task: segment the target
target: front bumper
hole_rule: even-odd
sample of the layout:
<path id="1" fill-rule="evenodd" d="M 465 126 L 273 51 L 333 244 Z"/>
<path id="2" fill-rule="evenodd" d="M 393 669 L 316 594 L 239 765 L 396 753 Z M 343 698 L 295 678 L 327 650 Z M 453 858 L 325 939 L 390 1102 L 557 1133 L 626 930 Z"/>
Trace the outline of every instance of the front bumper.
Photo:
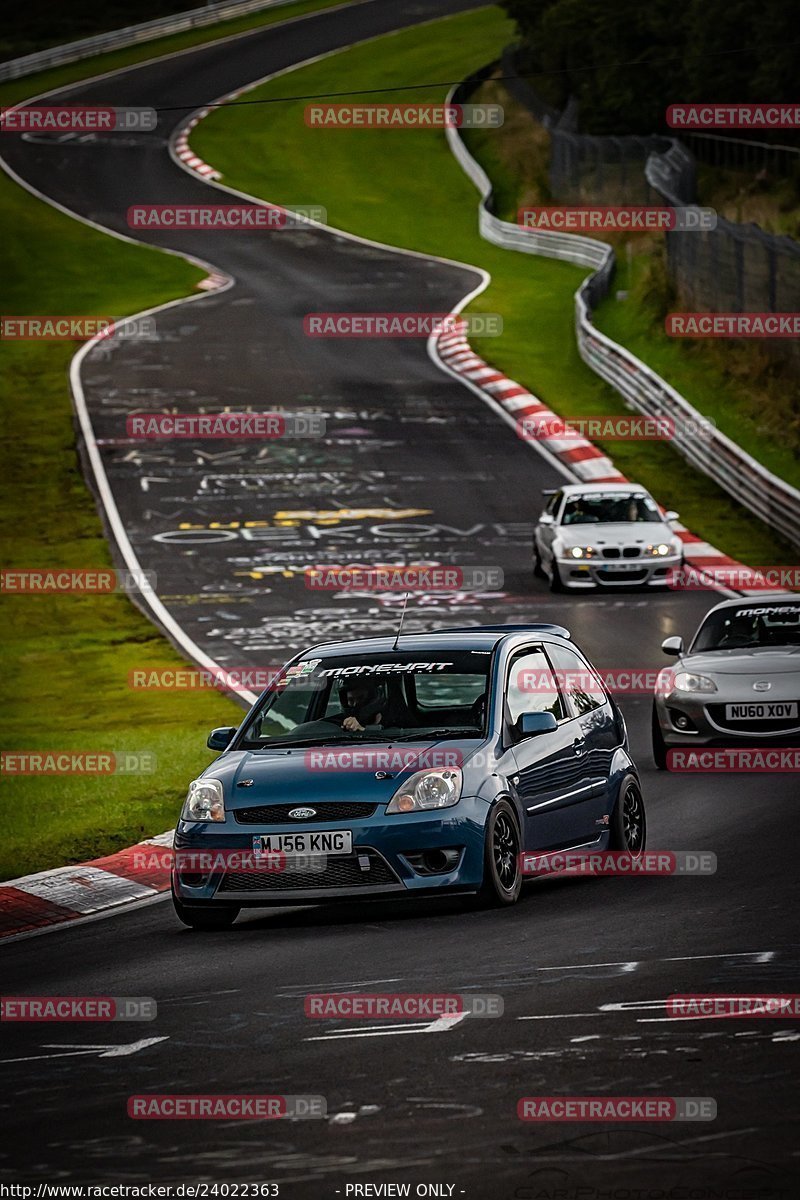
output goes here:
<path id="1" fill-rule="evenodd" d="M 730 704 L 746 704 L 753 701 L 753 695 L 712 693 L 698 694 L 673 691 L 665 696 L 656 695 L 655 708 L 660 729 L 666 745 L 674 747 L 696 745 L 718 746 L 741 745 L 796 745 L 800 734 L 800 718 L 773 722 L 759 721 L 730 722 L 725 715 L 725 705 Z M 797 697 L 778 697 L 778 701 L 797 702 Z"/>
<path id="2" fill-rule="evenodd" d="M 214 869 L 204 872 L 173 869 L 173 889 L 178 899 L 185 904 L 226 903 L 244 907 L 280 906 L 366 898 L 393 897 L 478 891 L 483 879 L 484 826 L 490 805 L 480 799 L 462 797 L 458 804 L 436 815 L 429 813 L 385 815 L 385 805 L 379 805 L 374 816 L 358 821 L 313 821 L 313 829 L 351 829 L 353 836 L 352 855 L 330 855 L 321 863 L 296 869 L 289 863 L 285 869 Z M 251 860 L 254 836 L 279 833 L 295 833 L 303 827 L 296 824 L 267 826 L 237 825 L 230 811 L 224 824 L 179 822 L 175 836 L 175 851 L 201 852 L 214 860 L 239 851 Z M 442 870 L 427 869 L 441 861 Z M 440 854 L 448 850 L 447 861 Z"/>
<path id="3" fill-rule="evenodd" d="M 669 573 L 681 568 L 682 560 L 681 554 L 661 557 L 580 560 L 572 557 L 560 557 L 556 559 L 561 581 L 564 586 L 573 589 L 619 588 L 636 586 L 655 587 L 667 587 Z"/>

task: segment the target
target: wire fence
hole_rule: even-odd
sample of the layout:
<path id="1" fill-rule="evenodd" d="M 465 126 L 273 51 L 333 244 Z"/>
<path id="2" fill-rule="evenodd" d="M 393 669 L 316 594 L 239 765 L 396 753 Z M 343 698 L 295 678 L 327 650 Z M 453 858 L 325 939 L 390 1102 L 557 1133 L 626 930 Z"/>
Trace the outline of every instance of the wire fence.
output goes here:
<path id="1" fill-rule="evenodd" d="M 575 295 L 575 330 L 579 353 L 588 366 L 622 395 L 628 406 L 647 415 L 674 419 L 677 433 L 672 445 L 685 459 L 724 488 L 735 499 L 800 548 L 800 490 L 774 475 L 719 430 L 713 429 L 708 438 L 698 438 L 688 431 L 705 422 L 701 414 L 661 376 L 594 326 L 591 309 L 610 291 L 615 259 L 613 247 L 605 242 L 583 236 L 530 229 L 500 219 L 495 213 L 491 181 L 480 164 L 471 155 L 455 126 L 446 129 L 446 138 L 455 157 L 480 193 L 479 226 L 482 237 L 500 247 L 568 261 L 593 268 L 592 274 L 582 282 Z M 451 90 L 447 103 L 466 103 L 475 88 L 489 76 L 496 64 L 491 64 Z M 675 162 L 675 170 L 681 170 L 681 162 Z"/>
<path id="2" fill-rule="evenodd" d="M 666 246 L 668 273 L 681 304 L 689 311 L 774 312 L 784 313 L 800 311 L 800 244 L 788 237 L 767 233 L 754 223 L 740 224 L 718 217 L 714 230 L 698 230 L 688 234 L 666 231 Z M 674 205 L 690 204 L 695 169 L 692 153 L 676 142 L 666 152 L 653 154 L 646 163 L 645 174 L 655 193 Z M 800 372 L 800 343 L 794 339 L 766 339 L 763 343 L 772 357 L 782 359 Z"/>
<path id="3" fill-rule="evenodd" d="M 800 149 L 750 139 L 701 134 L 681 134 L 681 139 L 659 136 L 597 136 L 575 132 L 576 108 L 572 104 L 561 114 L 539 98 L 528 81 L 516 77 L 514 47 L 505 51 L 501 64 L 506 87 L 548 129 L 550 137 L 549 183 L 553 200 L 559 203 L 629 205 L 667 202 L 674 206 L 690 206 L 697 202 L 697 159 L 722 169 L 789 178 L 800 178 Z M 667 270 L 679 304 L 687 311 L 718 312 L 800 312 L 800 244 L 787 236 L 768 233 L 755 224 L 737 224 L 719 216 L 715 230 L 666 233 Z M 797 340 L 772 338 L 760 342 L 771 356 L 786 361 L 800 374 L 800 344 Z"/>

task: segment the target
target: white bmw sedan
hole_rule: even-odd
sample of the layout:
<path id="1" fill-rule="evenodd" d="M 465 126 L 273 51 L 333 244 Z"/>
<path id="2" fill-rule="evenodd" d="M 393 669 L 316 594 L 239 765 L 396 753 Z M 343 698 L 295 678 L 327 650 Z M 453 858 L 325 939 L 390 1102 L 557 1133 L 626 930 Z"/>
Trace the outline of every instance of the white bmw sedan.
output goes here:
<path id="1" fill-rule="evenodd" d="M 575 589 L 634 586 L 666 586 L 670 574 L 681 567 L 683 558 L 681 541 L 668 523 L 678 518 L 676 511 L 662 515 L 651 495 L 637 484 L 618 484 L 570 485 L 544 492 L 547 502 L 535 528 L 533 552 L 535 573 L 548 579 L 553 592 Z"/>

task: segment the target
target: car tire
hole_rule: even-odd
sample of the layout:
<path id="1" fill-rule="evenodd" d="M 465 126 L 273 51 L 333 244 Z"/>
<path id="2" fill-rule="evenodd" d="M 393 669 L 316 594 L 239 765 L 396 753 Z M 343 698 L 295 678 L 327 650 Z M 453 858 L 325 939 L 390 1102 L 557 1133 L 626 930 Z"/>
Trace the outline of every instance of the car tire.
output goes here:
<path id="1" fill-rule="evenodd" d="M 668 748 L 663 736 L 658 718 L 657 710 L 654 703 L 652 710 L 652 750 L 656 768 L 659 770 L 666 770 L 668 765 L 667 760 L 667 756 Z"/>
<path id="2" fill-rule="evenodd" d="M 552 572 L 549 585 L 551 593 L 558 594 L 563 594 L 566 590 L 561 578 L 556 560 L 553 557 L 552 566 Z"/>
<path id="3" fill-rule="evenodd" d="M 487 819 L 484 842 L 484 879 L 478 898 L 483 906 L 496 907 L 514 904 L 519 898 L 522 882 L 521 855 L 521 837 L 516 813 L 508 801 L 501 799 L 492 808 Z"/>
<path id="4" fill-rule="evenodd" d="M 240 908 L 235 906 L 191 905 L 186 905 L 180 901 L 172 889 L 172 899 L 175 912 L 181 922 L 190 928 L 201 931 L 220 931 L 230 928 L 240 912 Z"/>
<path id="5" fill-rule="evenodd" d="M 634 776 L 628 775 L 623 779 L 616 804 L 610 822 L 610 835 L 609 846 L 611 850 L 628 852 L 634 857 L 639 857 L 646 847 L 646 815 L 640 785 Z"/>

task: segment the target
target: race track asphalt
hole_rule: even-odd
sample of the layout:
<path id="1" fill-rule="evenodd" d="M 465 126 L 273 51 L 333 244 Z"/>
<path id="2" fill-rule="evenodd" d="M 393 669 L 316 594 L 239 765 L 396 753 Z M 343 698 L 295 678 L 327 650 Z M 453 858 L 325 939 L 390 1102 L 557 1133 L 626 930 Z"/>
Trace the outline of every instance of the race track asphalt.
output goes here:
<path id="1" fill-rule="evenodd" d="M 623 699 L 634 754 L 643 771 L 651 847 L 714 851 L 720 866 L 711 878 L 541 881 L 509 912 L 465 911 L 456 903 L 289 909 L 243 916 L 229 934 L 184 932 L 164 902 L 4 947 L 4 993 L 139 995 L 158 999 L 159 1019 L 148 1026 L 5 1026 L 2 1035 L 4 1133 L 0 1181 L 280 1181 L 282 1197 L 344 1197 L 347 1185 L 384 1182 L 454 1185 L 453 1196 L 554 1197 L 579 1189 L 638 1188 L 648 1197 L 684 1187 L 692 1197 L 778 1194 L 797 1179 L 796 1020 L 668 1021 L 659 1002 L 678 992 L 796 991 L 796 791 L 791 776 L 662 775 L 654 771 L 649 751 L 649 698 Z M 398 598 L 311 593 L 303 584 L 303 567 L 360 556 L 366 563 L 427 560 L 502 567 L 506 580 L 500 595 L 430 596 L 408 608 L 407 629 L 495 620 L 560 620 L 601 667 L 658 667 L 663 636 L 691 633 L 714 597 L 701 594 L 553 597 L 530 574 L 530 537 L 541 491 L 561 477 L 471 392 L 436 368 L 420 340 L 330 342 L 304 337 L 301 317 L 310 310 L 446 311 L 479 281 L 471 269 L 395 254 L 316 228 L 270 235 L 149 234 L 147 240 L 198 256 L 235 279 L 232 288 L 156 314 L 158 340 L 108 342 L 86 356 L 82 375 L 89 413 L 118 508 L 142 566 L 157 573 L 159 598 L 201 648 L 224 666 L 273 666 L 312 641 L 396 629 Z M 3 157 L 21 178 L 68 209 L 130 236 L 124 215 L 132 203 L 200 202 L 212 194 L 169 159 L 165 138 L 195 108 L 268 73 L 353 41 L 472 6 L 434 0 L 405 5 L 376 0 L 77 85 L 61 100 L 153 106 L 170 113 L 156 133 L 79 143 L 3 140 Z M 329 434 L 322 442 L 133 444 L 125 437 L 126 416 L 168 405 L 180 411 L 254 408 L 326 412 Z M 466 1019 L 446 1029 L 401 1031 L 303 1017 L 307 990 L 380 990 L 502 994 L 506 1013 L 500 1020 Z M 719 1108 L 716 1122 L 662 1126 L 522 1125 L 515 1104 L 524 1094 L 713 1096 Z M 125 1101 L 134 1092 L 287 1092 L 325 1095 L 330 1118 L 322 1122 L 132 1122 Z M 88 1046 L 165 1038 L 124 1056 L 102 1057 Z M 325 204 L 324 189 L 296 202 Z"/>

